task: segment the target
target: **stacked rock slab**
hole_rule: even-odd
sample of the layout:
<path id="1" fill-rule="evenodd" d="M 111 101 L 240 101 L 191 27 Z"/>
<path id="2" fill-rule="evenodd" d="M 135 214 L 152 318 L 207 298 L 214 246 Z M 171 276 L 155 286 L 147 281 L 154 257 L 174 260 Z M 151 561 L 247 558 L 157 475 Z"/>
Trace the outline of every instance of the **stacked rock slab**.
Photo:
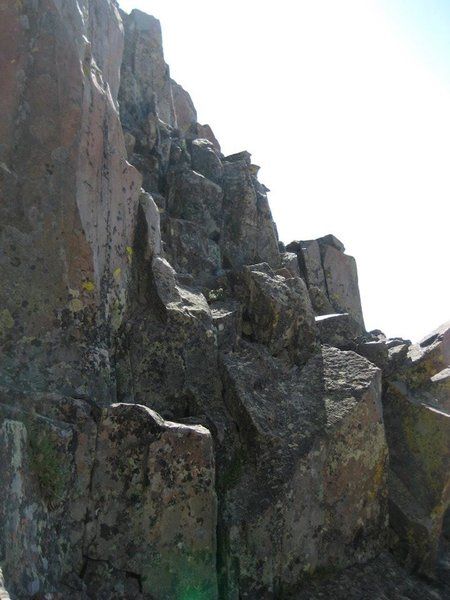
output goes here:
<path id="1" fill-rule="evenodd" d="M 294 243 L 281 253 L 266 194 L 247 151 L 224 157 L 210 126 L 200 125 L 190 95 L 171 79 L 164 59 L 159 21 L 138 11 L 119 14 L 114 0 L 51 0 L 0 4 L 0 197 L 1 201 L 0 374 L 0 569 L 0 593 L 25 600 L 40 597 L 70 600 L 198 600 L 274 599 L 293 596 L 312 578 L 375 558 L 388 544 L 388 490 L 397 554 L 429 573 L 448 500 L 447 470 L 448 344 L 445 330 L 415 349 L 364 331 L 355 264 L 334 236 Z M 381 373 L 385 375 L 385 429 L 381 400 Z M 388 471 L 387 430 L 392 469 Z M 414 478 L 408 472 L 408 464 L 415 464 Z M 421 494 L 409 501 L 416 486 Z"/>

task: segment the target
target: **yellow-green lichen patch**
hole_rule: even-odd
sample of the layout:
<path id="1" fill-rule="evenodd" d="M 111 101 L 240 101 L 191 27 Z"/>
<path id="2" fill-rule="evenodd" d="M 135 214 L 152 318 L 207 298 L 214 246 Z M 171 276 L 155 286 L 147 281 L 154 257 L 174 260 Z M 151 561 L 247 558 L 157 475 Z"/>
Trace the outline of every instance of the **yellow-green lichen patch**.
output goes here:
<path id="1" fill-rule="evenodd" d="M 68 306 L 71 311 L 71 312 L 75 313 L 79 312 L 83 310 L 84 306 L 82 302 L 79 298 L 74 298 L 69 302 Z"/>
<path id="2" fill-rule="evenodd" d="M 83 290 L 84 290 L 88 292 L 93 292 L 95 289 L 95 285 L 92 281 L 88 280 L 87 280 L 83 282 L 82 286 Z"/>
<path id="3" fill-rule="evenodd" d="M 113 276 L 116 282 L 120 282 L 121 279 L 122 271 L 121 267 L 117 267 L 113 272 Z"/>
<path id="4" fill-rule="evenodd" d="M 127 246 L 126 249 L 126 250 L 128 261 L 131 264 L 133 257 L 133 249 L 131 246 Z"/>
<path id="5" fill-rule="evenodd" d="M 7 309 L 2 309 L 4 310 L 0 310 L 0 336 L 3 336 L 8 330 L 13 328 L 14 326 L 14 320 L 9 310 Z"/>

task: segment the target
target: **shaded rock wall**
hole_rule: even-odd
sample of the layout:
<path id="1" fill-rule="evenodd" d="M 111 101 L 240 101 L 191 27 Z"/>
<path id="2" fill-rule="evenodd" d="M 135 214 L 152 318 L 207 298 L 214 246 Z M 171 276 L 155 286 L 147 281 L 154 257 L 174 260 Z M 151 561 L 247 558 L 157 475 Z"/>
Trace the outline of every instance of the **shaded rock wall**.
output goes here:
<path id="1" fill-rule="evenodd" d="M 334 236 L 283 246 L 278 240 L 265 191 L 248 151 L 225 157 L 210 127 L 199 123 L 190 95 L 172 79 L 164 59 L 159 21 L 138 11 L 120 15 L 114 0 L 28 0 L 0 5 L 0 212 L 0 275 L 0 453 L 0 567 L 12 598 L 122 599 L 161 600 L 188 598 L 232 600 L 295 597 L 312 579 L 374 559 L 389 549 L 410 568 L 434 577 L 450 490 L 448 326 L 440 329 L 416 347 L 403 340 L 386 340 L 381 332 L 365 332 L 354 260 Z"/>

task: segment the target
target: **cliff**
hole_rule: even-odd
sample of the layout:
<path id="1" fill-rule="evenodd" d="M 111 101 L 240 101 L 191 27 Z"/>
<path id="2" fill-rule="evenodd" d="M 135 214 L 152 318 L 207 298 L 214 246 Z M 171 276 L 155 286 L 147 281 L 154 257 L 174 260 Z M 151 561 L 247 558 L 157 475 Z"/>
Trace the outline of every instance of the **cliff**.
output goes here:
<path id="1" fill-rule="evenodd" d="M 346 598 L 449 598 L 448 566 L 450 479 L 450 322 L 417 344 L 365 330 L 354 260 L 334 235 L 283 245 L 278 238 L 265 191 L 248 151 L 225 157 L 209 125 L 199 125 L 190 95 L 172 79 L 164 59 L 159 21 L 140 12 L 121 13 L 113 0 L 25 0 L 0 4 L 0 274 L 0 490 L 0 595 L 5 598 L 187 600 Z"/>

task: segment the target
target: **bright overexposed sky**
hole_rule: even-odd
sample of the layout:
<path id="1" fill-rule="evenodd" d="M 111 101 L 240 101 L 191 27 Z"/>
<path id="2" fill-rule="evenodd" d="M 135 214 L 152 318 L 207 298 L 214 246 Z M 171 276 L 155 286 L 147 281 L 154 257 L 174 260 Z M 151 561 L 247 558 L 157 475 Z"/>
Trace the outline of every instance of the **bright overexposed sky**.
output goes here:
<path id="1" fill-rule="evenodd" d="M 171 75 L 191 94 L 201 123 L 210 123 L 226 155 L 246 148 L 261 167 L 260 180 L 271 189 L 269 199 L 281 241 L 312 239 L 333 232 L 357 260 L 366 328 L 381 328 L 388 336 L 399 336 L 416 341 L 450 318 L 450 221 L 449 217 L 450 183 L 450 2 L 446 0 L 230 0 L 118 0 L 125 11 L 138 8 L 155 16 L 161 21 L 166 62 L 170 65 Z"/>

